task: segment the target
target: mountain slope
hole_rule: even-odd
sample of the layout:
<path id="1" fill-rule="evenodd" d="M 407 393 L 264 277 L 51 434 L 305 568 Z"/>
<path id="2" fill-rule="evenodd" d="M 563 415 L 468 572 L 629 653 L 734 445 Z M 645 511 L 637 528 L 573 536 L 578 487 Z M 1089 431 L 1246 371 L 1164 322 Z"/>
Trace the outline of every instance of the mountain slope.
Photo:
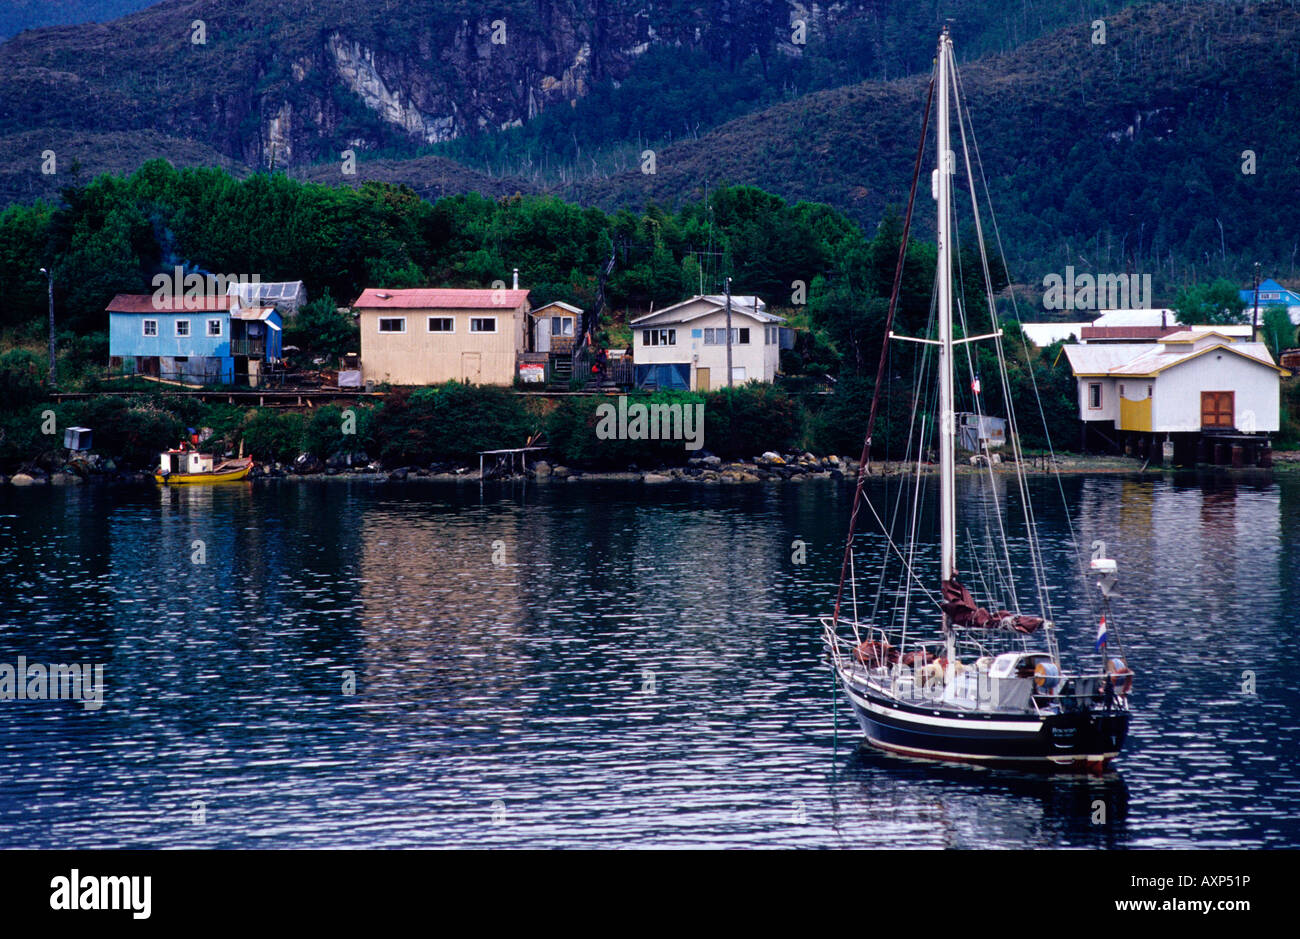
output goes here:
<path id="1" fill-rule="evenodd" d="M 1279 208 L 1300 201 L 1300 51 L 1300 13 L 1293 4 L 1269 3 L 1244 6 L 1198 3 L 1144 6 L 1109 18 L 1106 45 L 1094 45 L 1086 22 L 1013 51 L 965 65 L 961 72 L 997 210 L 1014 242 L 1012 256 L 1042 265 L 1080 264 L 1152 269 L 1231 264 L 1233 254 L 1293 263 L 1297 232 Z M 680 200 L 698 193 L 704 182 L 754 184 L 792 199 L 824 201 L 870 223 L 888 203 L 904 204 L 925 93 L 924 77 L 819 92 L 733 121 L 697 140 L 680 142 L 659 152 L 654 176 L 633 171 L 574 185 L 564 195 L 608 207 Z M 1255 154 L 1254 173 L 1243 172 L 1247 150 Z"/>

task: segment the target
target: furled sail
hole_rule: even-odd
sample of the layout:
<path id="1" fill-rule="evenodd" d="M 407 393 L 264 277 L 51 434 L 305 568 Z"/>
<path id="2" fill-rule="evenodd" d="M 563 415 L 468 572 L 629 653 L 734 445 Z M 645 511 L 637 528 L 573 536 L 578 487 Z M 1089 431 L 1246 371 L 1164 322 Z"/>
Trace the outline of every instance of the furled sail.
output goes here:
<path id="1" fill-rule="evenodd" d="M 1001 609 L 992 614 L 985 608 L 977 606 L 968 589 L 962 585 L 955 574 L 941 585 L 944 601 L 939 605 L 954 625 L 970 628 L 995 628 L 1013 629 L 1024 634 L 1031 634 L 1045 622 L 1041 617 L 1017 614 Z"/>

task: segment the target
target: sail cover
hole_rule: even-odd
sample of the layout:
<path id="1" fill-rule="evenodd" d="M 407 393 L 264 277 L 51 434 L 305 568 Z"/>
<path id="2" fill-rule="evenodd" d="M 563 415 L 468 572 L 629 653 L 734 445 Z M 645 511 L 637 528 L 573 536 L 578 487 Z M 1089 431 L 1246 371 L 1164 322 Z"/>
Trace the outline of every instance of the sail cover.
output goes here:
<path id="1" fill-rule="evenodd" d="M 954 625 L 971 628 L 996 628 L 1013 629 L 1024 634 L 1031 634 L 1045 622 L 1041 617 L 1016 614 L 1002 609 L 991 614 L 986 608 L 977 606 L 969 591 L 955 576 L 942 583 L 943 602 L 939 606 L 947 614 Z"/>

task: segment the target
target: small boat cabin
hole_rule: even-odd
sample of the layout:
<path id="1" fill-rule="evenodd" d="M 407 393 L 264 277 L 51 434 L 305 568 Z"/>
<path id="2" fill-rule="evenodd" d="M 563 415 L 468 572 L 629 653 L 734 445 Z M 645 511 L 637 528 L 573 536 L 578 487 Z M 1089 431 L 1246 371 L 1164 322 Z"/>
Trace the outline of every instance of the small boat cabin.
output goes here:
<path id="1" fill-rule="evenodd" d="M 210 454 L 206 454 L 191 450 L 172 449 L 162 453 L 160 457 L 159 473 L 163 475 L 209 473 L 214 470 L 214 457 Z"/>

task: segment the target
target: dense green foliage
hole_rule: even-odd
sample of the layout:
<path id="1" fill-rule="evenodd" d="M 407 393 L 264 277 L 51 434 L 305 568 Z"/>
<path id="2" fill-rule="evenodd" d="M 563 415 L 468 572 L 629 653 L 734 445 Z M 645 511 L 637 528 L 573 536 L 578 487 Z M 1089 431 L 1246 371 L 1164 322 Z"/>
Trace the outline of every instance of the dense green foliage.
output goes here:
<path id="1" fill-rule="evenodd" d="M 1297 326 L 1291 321 L 1287 307 L 1280 305 L 1270 305 L 1261 310 L 1259 326 L 1260 338 L 1265 342 L 1275 361 L 1280 361 L 1281 352 L 1296 345 L 1297 335 Z"/>
<path id="2" fill-rule="evenodd" d="M 1245 322 L 1245 305 L 1236 286 L 1229 280 L 1221 278 L 1209 283 L 1189 286 L 1179 292 L 1173 304 L 1180 322 L 1187 324 L 1202 324 L 1223 325 Z"/>
<path id="3" fill-rule="evenodd" d="M 340 312 L 337 304 L 327 287 L 323 295 L 302 306 L 296 314 L 287 321 L 284 327 L 284 345 L 295 346 L 309 358 L 322 357 L 331 365 L 335 364 L 338 358 L 347 353 L 358 353 L 360 349 L 359 323 L 349 314 Z"/>

